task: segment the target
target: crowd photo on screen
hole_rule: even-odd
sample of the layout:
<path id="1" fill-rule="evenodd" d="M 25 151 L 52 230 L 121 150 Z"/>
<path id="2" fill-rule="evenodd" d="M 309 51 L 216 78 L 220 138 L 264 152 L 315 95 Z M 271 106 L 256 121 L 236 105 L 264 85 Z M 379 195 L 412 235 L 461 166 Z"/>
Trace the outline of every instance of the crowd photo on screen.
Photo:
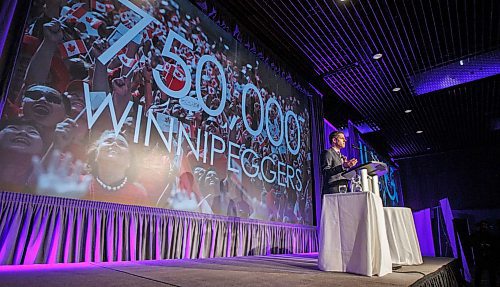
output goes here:
<path id="1" fill-rule="evenodd" d="M 53 0 L 33 0 L 16 63 L 14 74 L 0 123 L 0 188 L 6 190 L 52 196 L 172 209 L 288 223 L 313 224 L 310 125 L 309 99 L 300 93 L 263 63 L 187 1 Z"/>

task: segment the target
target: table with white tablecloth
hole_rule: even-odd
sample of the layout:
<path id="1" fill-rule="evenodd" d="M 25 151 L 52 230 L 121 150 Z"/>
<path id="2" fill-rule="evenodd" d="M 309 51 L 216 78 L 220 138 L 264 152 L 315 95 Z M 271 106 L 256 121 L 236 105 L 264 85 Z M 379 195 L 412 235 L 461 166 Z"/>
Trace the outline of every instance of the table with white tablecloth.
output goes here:
<path id="1" fill-rule="evenodd" d="M 331 271 L 346 272 L 370 276 L 376 275 L 381 276 L 392 272 L 391 256 L 386 231 L 383 207 L 380 197 L 368 192 L 337 194 L 324 195 L 320 228 L 320 246 L 318 262 L 319 268 L 324 271 Z"/>
<path id="2" fill-rule="evenodd" d="M 423 263 L 421 252 L 417 236 L 412 212 L 410 208 L 400 207 L 384 207 L 384 213 L 387 235 L 392 261 L 393 264 L 406 265 L 418 265 Z"/>

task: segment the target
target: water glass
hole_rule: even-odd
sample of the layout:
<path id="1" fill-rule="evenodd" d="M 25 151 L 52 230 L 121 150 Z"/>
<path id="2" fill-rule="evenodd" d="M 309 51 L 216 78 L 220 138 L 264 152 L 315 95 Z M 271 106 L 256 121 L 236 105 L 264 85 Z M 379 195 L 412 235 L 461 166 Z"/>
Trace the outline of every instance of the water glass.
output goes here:
<path id="1" fill-rule="evenodd" d="M 340 185 L 339 188 L 339 193 L 346 193 L 347 191 L 347 185 Z"/>

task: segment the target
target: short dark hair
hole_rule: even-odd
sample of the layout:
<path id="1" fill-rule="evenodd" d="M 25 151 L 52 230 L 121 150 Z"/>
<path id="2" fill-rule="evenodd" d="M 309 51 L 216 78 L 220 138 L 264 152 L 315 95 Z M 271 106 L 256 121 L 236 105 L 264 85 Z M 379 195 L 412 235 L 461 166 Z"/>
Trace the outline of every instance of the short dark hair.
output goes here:
<path id="1" fill-rule="evenodd" d="M 335 132 L 331 132 L 329 136 L 329 142 L 331 145 L 333 138 L 334 138 L 338 136 L 340 134 L 345 134 L 341 131 L 333 131 Z"/>

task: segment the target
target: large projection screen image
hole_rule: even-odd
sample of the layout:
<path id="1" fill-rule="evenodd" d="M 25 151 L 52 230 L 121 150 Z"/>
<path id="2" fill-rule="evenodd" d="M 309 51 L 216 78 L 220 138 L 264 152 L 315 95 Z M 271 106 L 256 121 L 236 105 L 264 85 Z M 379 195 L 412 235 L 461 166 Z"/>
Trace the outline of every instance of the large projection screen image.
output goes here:
<path id="1" fill-rule="evenodd" d="M 0 188 L 4 190 L 52 196 L 181 210 L 289 223 L 313 224 L 309 100 L 263 63 L 188 1 L 164 1 L 92 0 L 88 1 L 47 1 L 44 7 L 33 0 L 0 124 Z"/>
<path id="2" fill-rule="evenodd" d="M 154 207 L 288 223 L 313 225 L 310 122 L 309 99 L 295 89 L 188 1 L 131 1 L 125 0 L 45 1 L 44 5 L 34 0 L 31 7 L 0 122 L 0 186 L 2 190 L 60 197 Z"/>

